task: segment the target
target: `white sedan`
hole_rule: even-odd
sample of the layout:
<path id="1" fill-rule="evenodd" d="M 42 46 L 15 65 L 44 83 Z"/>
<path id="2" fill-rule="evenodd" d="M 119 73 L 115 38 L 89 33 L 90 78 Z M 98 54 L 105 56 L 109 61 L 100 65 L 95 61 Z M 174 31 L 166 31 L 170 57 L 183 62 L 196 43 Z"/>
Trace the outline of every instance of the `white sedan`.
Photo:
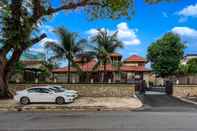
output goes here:
<path id="1" fill-rule="evenodd" d="M 22 104 L 27 104 L 35 102 L 54 102 L 58 104 L 61 104 L 73 102 L 74 99 L 71 94 L 70 94 L 63 92 L 56 92 L 52 90 L 50 90 L 48 86 L 43 86 L 45 87 L 33 87 L 28 89 L 24 89 L 26 90 L 16 92 L 16 96 L 15 94 L 14 99 Z"/>

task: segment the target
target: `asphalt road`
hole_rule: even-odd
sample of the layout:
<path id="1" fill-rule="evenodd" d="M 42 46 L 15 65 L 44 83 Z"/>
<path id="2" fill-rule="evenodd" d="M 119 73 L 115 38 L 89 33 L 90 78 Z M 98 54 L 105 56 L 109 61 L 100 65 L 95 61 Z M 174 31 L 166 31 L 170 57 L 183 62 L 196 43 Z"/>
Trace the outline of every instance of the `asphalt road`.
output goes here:
<path id="1" fill-rule="evenodd" d="M 197 113 L 181 112 L 84 112 L 78 113 L 80 112 L 60 113 L 40 113 L 22 112 L 16 113 L 18 112 L 0 112 L 0 130 L 3 131 L 62 131 L 197 131 Z"/>

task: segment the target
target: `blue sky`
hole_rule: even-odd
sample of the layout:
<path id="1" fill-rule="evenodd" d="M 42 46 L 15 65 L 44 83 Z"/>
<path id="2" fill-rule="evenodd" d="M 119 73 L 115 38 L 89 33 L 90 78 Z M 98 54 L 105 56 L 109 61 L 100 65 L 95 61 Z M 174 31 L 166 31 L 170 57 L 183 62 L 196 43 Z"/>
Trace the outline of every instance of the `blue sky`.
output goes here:
<path id="1" fill-rule="evenodd" d="M 150 44 L 159 38 L 167 32 L 172 31 L 177 34 L 181 37 L 183 41 L 187 43 L 187 47 L 185 50 L 185 54 L 192 53 L 197 53 L 197 18 L 197 0 L 179 0 L 179 2 L 169 3 L 162 3 L 154 5 L 148 5 L 143 2 L 143 0 L 136 0 L 135 7 L 135 14 L 131 20 L 125 18 L 121 18 L 116 20 L 104 19 L 100 19 L 93 21 L 88 21 L 84 13 L 80 12 L 79 10 L 65 13 L 63 12 L 56 14 L 51 20 L 46 23 L 41 27 L 41 31 L 47 33 L 48 38 L 33 47 L 29 50 L 41 52 L 47 52 L 43 49 L 44 41 L 57 41 L 57 39 L 51 31 L 56 27 L 60 26 L 64 26 L 68 29 L 73 32 L 77 32 L 81 38 L 87 38 L 92 35 L 96 33 L 95 29 L 100 28 L 104 28 L 110 31 L 119 31 L 119 36 L 118 34 L 119 39 L 123 41 L 125 47 L 119 51 L 123 56 L 125 58 L 132 54 L 137 54 L 145 57 L 147 53 L 147 49 Z"/>

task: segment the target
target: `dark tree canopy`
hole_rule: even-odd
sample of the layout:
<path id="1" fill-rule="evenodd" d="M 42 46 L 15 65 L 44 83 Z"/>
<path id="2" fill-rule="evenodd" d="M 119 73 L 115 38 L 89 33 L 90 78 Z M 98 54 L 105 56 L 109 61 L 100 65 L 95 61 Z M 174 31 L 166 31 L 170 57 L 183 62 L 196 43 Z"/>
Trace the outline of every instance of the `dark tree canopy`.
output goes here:
<path id="1" fill-rule="evenodd" d="M 159 76 L 164 77 L 168 76 L 173 75 L 175 74 L 179 66 L 180 62 L 181 59 L 183 58 L 185 45 L 184 44 L 178 36 L 172 33 L 166 33 L 162 38 L 151 44 L 149 48 L 148 49 L 148 53 L 147 57 L 150 62 L 151 62 L 151 66 L 154 72 Z"/>

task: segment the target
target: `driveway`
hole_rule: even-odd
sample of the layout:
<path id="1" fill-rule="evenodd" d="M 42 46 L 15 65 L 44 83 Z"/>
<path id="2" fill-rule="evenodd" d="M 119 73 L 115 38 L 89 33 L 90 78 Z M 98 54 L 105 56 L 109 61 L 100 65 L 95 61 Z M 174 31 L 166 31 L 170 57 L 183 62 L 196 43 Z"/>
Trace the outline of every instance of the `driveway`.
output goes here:
<path id="1" fill-rule="evenodd" d="M 144 105 L 139 111 L 150 111 L 167 112 L 197 112 L 197 105 L 185 102 L 175 97 L 167 95 L 163 93 L 159 92 L 148 92 L 144 95 L 138 95 L 141 100 L 142 101 Z"/>

